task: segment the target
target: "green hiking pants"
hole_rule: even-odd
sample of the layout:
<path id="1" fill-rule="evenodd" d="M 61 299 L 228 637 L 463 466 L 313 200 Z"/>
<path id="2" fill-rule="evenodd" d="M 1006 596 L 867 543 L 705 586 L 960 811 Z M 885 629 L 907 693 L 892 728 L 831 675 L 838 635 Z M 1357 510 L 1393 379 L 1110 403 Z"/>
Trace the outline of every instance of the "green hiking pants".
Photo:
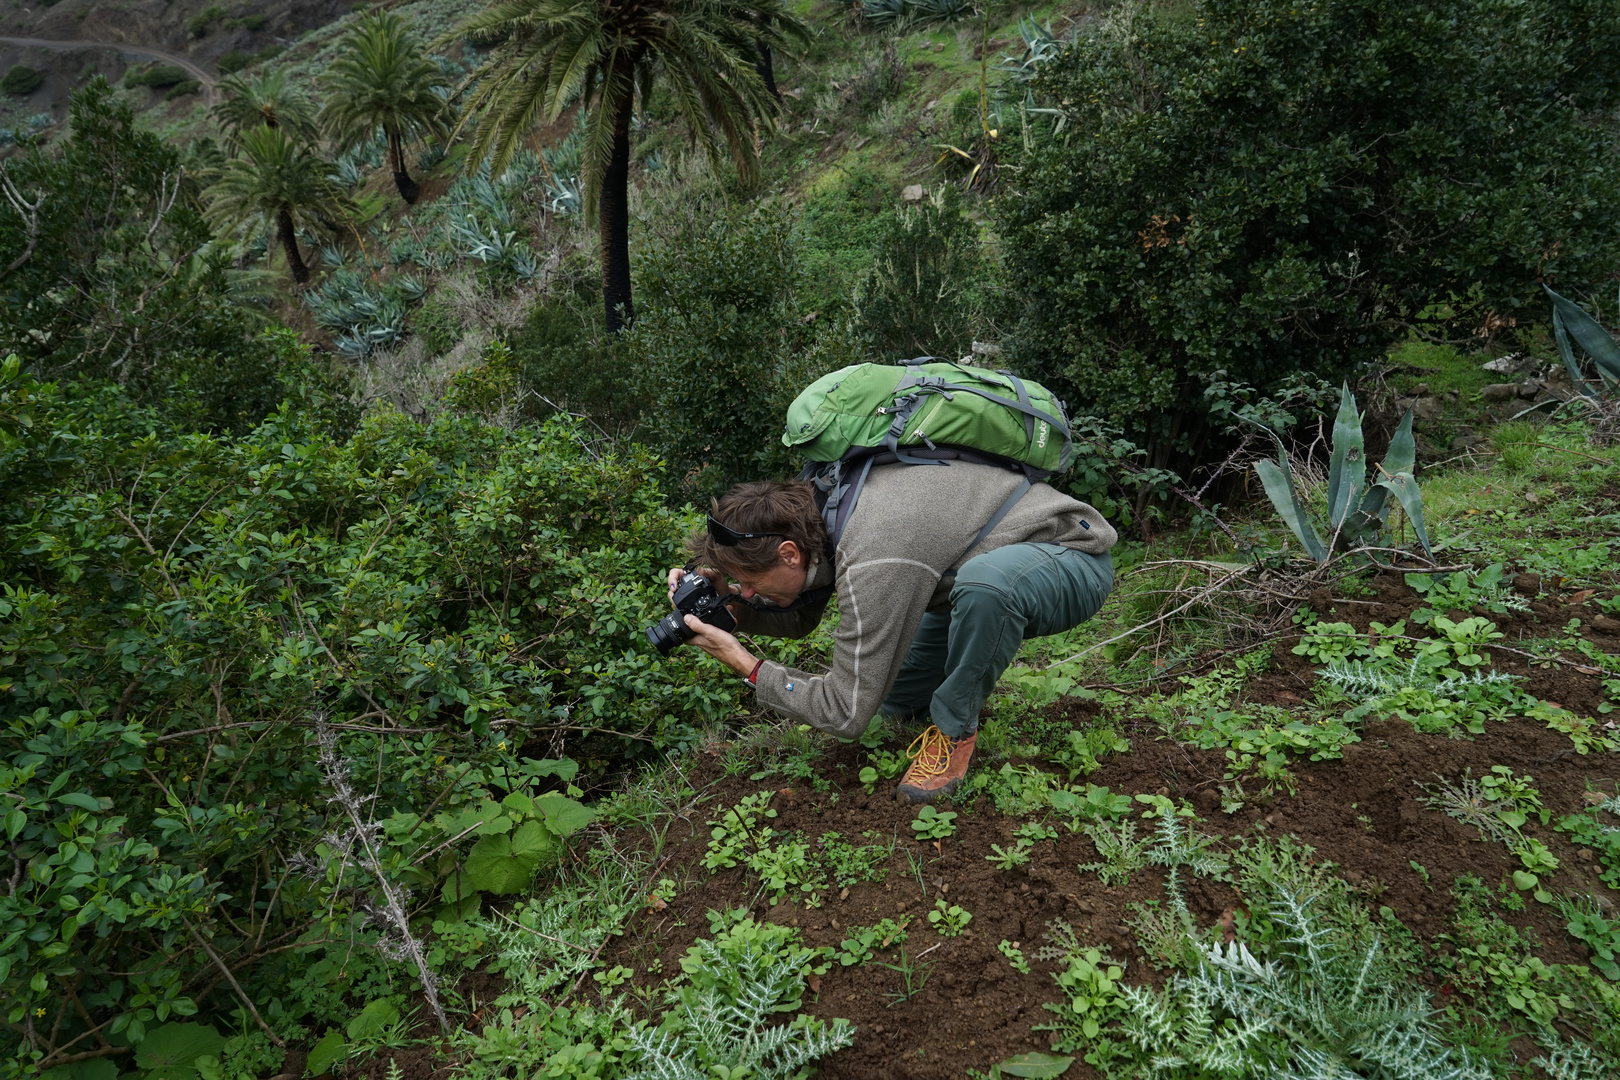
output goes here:
<path id="1" fill-rule="evenodd" d="M 1113 568 L 1109 554 L 1093 555 L 1047 543 L 1010 544 L 975 557 L 961 567 L 950 595 L 951 611 L 925 613 L 898 677 L 880 709 L 885 716 L 907 718 L 926 712 L 945 735 L 959 739 L 976 732 L 980 713 L 994 687 L 1026 639 L 1063 633 L 1096 614 L 1113 587 Z"/>

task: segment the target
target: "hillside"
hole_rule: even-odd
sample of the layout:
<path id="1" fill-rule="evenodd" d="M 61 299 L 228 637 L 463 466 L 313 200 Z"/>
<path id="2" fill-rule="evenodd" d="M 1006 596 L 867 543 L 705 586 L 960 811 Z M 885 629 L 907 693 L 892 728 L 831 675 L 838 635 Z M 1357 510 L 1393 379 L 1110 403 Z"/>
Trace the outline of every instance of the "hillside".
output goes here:
<path id="1" fill-rule="evenodd" d="M 460 35 L 479 0 L 82 1 L 0 12 L 0 77 L 24 65 L 0 106 L 0 900 L 0 1080 L 1248 1080 L 1607 1080 L 1620 1075 L 1620 353 L 1613 296 L 1620 273 L 1620 9 L 1599 2 L 1106 0 L 794 0 L 778 8 L 673 0 L 530 7 L 572 42 L 638 34 L 664 52 L 621 106 L 623 156 L 590 84 L 523 118 L 504 168 L 474 153 L 490 63 L 546 37 L 525 23 Z M 797 473 L 781 418 L 801 387 L 850 365 L 926 355 L 1013 371 L 1067 402 L 1066 456 L 1048 482 L 1114 525 L 1112 593 L 1089 620 L 1022 643 L 985 703 L 962 786 L 927 807 L 895 797 L 931 719 L 859 715 L 828 691 L 845 741 L 761 700 L 873 679 L 861 627 L 917 597 L 842 589 L 803 637 L 740 636 L 749 664 L 652 644 L 671 568 L 689 562 L 713 499 L 739 481 Z M 762 573 L 781 574 L 791 523 L 766 521 Z M 954 575 L 920 538 L 891 563 Z M 906 511 L 863 501 L 868 523 Z"/>

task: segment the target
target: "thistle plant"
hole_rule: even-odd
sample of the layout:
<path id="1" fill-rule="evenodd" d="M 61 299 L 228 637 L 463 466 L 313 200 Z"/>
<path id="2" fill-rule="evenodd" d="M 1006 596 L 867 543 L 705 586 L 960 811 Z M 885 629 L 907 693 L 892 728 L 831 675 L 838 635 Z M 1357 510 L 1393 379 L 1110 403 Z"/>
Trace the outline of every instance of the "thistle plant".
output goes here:
<path id="1" fill-rule="evenodd" d="M 1147 865 L 1146 850 L 1151 840 L 1136 840 L 1136 822 L 1127 819 L 1112 825 L 1105 823 L 1085 824 L 1081 828 L 1096 846 L 1101 861 L 1079 865 L 1079 872 L 1094 871 L 1105 885 L 1127 884 L 1131 874 Z"/>
<path id="2" fill-rule="evenodd" d="M 1271 906 L 1270 917 L 1284 935 L 1275 960 L 1261 961 L 1241 942 L 1199 946 L 1199 967 L 1158 993 L 1149 987 L 1122 986 L 1119 992 L 1124 1001 L 1120 1031 L 1146 1058 L 1146 1076 L 1165 1077 L 1196 1069 L 1231 1075 L 1309 1078 L 1313 1080 L 1352 1077 L 1388 1080 L 1487 1080 L 1493 1073 L 1444 1045 L 1433 1022 L 1433 1011 L 1422 994 L 1409 992 L 1384 958 L 1379 938 L 1356 940 L 1326 924 L 1312 908 L 1319 896 L 1284 889 Z"/>
<path id="3" fill-rule="evenodd" d="M 700 964 L 716 969 L 696 987 L 671 995 L 675 1007 L 656 1030 L 640 1027 L 629 1033 L 628 1044 L 640 1054 L 639 1067 L 628 1075 L 628 1080 L 710 1080 L 745 1077 L 749 1080 L 786 1080 L 801 1075 L 820 1058 L 854 1044 L 853 1027 L 843 1018 L 828 1023 L 802 1014 L 787 1025 L 773 1025 L 783 999 L 796 999 L 804 986 L 801 966 L 792 956 L 782 956 L 766 945 L 749 942 L 738 952 L 723 951 L 710 941 L 696 945 Z"/>

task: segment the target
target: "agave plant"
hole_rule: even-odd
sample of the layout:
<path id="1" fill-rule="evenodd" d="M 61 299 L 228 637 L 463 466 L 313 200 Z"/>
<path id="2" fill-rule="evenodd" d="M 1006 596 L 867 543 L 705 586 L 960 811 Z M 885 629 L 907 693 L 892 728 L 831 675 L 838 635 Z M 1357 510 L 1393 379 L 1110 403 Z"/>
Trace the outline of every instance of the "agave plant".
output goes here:
<path id="1" fill-rule="evenodd" d="M 1265 427 L 1278 448 L 1278 461 L 1261 460 L 1254 463 L 1269 500 L 1314 561 L 1324 564 L 1334 553 L 1382 546 L 1388 496 L 1393 494 L 1400 503 L 1426 553 L 1432 558 L 1432 549 L 1426 532 L 1420 491 L 1413 475 L 1416 456 L 1412 409 L 1406 411 L 1370 484 L 1365 460 L 1362 418 L 1347 384 L 1343 388 L 1333 431 L 1333 446 L 1328 473 L 1326 519 L 1332 534 L 1324 541 L 1299 497 L 1287 451 L 1279 435 Z"/>
<path id="2" fill-rule="evenodd" d="M 1571 344 L 1571 338 L 1592 359 L 1605 394 L 1613 394 L 1620 383 L 1620 345 L 1600 323 L 1579 306 L 1543 284 L 1553 303 L 1553 324 L 1556 341 L 1564 364 L 1574 384 L 1589 398 L 1595 399 L 1600 396 L 1577 362 Z"/>

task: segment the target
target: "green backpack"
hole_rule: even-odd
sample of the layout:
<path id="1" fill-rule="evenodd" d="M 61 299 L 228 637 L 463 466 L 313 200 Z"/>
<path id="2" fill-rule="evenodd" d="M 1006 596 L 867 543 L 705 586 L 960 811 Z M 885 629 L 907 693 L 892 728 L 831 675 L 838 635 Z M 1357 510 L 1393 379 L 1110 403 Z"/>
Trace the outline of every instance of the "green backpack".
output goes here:
<path id="1" fill-rule="evenodd" d="M 902 366 L 863 364 L 847 367 L 820 378 L 799 394 L 788 408 L 783 445 L 802 448 L 809 459 L 800 477 L 814 483 L 834 549 L 872 466 L 898 462 L 916 465 L 947 465 L 952 459 L 1001 465 L 1023 473 L 1024 482 L 981 530 L 969 550 L 989 534 L 1033 483 L 1067 469 L 1072 455 L 1072 437 L 1062 403 L 1046 388 L 1007 373 L 921 357 Z"/>

